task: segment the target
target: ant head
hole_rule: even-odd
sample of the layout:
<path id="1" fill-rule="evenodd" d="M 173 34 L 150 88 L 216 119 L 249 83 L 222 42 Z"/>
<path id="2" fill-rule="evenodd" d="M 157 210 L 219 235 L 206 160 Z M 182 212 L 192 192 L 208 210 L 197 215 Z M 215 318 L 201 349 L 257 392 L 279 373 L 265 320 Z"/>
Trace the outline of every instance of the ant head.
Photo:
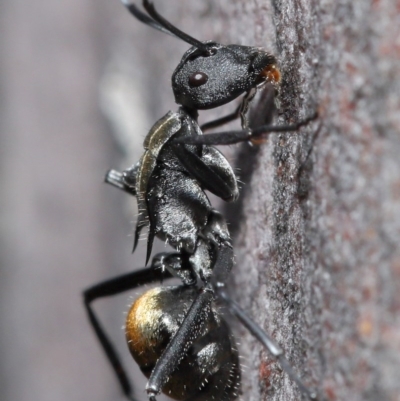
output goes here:
<path id="1" fill-rule="evenodd" d="M 280 73 L 276 66 L 276 58 L 262 49 L 248 46 L 232 45 L 224 46 L 214 42 L 203 43 L 204 48 L 200 49 L 194 46 L 186 52 L 172 76 L 172 86 L 177 103 L 192 109 L 210 109 L 228 103 L 237 97 L 253 88 L 268 82 L 275 84 L 280 82 Z"/>
<path id="2" fill-rule="evenodd" d="M 268 82 L 276 85 L 280 80 L 280 73 L 276 66 L 276 59 L 270 54 L 259 48 L 236 45 L 224 46 L 214 42 L 202 42 L 181 31 L 159 14 L 149 0 L 143 0 L 144 13 L 128 0 L 121 0 L 134 17 L 145 24 L 182 40 L 193 46 L 186 52 L 172 76 L 172 85 L 175 97 L 177 103 L 191 109 L 209 109 L 228 103 L 237 97 L 253 88 Z"/>

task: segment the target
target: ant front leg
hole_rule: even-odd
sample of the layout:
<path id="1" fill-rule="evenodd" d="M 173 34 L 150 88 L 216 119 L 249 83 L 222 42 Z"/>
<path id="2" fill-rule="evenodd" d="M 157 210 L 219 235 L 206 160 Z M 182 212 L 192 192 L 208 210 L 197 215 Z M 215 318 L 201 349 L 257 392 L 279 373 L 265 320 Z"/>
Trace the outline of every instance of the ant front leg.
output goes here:
<path id="1" fill-rule="evenodd" d="M 177 138 L 171 141 L 174 144 L 208 145 L 212 146 L 215 145 L 229 145 L 247 141 L 258 145 L 269 133 L 288 132 L 296 131 L 301 127 L 309 123 L 318 117 L 318 113 L 316 112 L 303 120 L 297 123 L 286 125 L 266 125 L 253 129 L 234 131 L 230 131 L 187 137 Z"/>
<path id="2" fill-rule="evenodd" d="M 242 108 L 242 104 L 239 104 L 239 105 L 234 112 L 225 116 L 201 125 L 200 129 L 203 132 L 210 129 L 215 128 L 228 123 L 236 119 L 240 116 L 240 113 Z"/>
<path id="3" fill-rule="evenodd" d="M 215 128 L 228 123 L 240 117 L 243 130 L 247 129 L 248 121 L 246 115 L 248 111 L 250 103 L 253 99 L 257 92 L 257 88 L 251 88 L 245 95 L 242 100 L 238 107 L 232 113 L 225 116 L 209 122 L 202 125 L 200 128 L 203 132 L 210 129 Z M 271 120 L 275 110 L 275 94 L 276 90 L 274 86 L 270 85 L 270 89 L 267 93 L 268 95 L 268 99 L 267 108 L 270 109 L 269 115 L 266 122 Z"/>

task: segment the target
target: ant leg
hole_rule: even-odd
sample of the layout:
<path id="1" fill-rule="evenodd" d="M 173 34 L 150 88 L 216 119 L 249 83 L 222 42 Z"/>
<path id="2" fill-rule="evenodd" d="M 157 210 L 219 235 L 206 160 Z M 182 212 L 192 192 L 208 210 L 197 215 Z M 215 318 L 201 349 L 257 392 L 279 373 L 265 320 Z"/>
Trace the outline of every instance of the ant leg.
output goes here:
<path id="1" fill-rule="evenodd" d="M 137 163 L 121 173 L 121 172 L 114 170 L 110 170 L 106 173 L 104 181 L 109 184 L 133 196 L 137 196 L 136 187 L 136 175 L 140 165 Z M 154 229 L 151 224 L 151 219 L 150 222 L 150 229 L 148 235 L 147 245 L 146 266 L 151 254 L 154 237 L 155 236 Z M 132 253 L 134 252 L 138 244 L 141 229 L 145 226 L 145 221 L 140 220 L 140 213 L 139 216 L 139 220 L 136 227 L 134 238 L 133 248 Z"/>
<path id="2" fill-rule="evenodd" d="M 107 172 L 105 176 L 104 181 L 109 184 L 126 192 L 131 195 L 136 196 L 136 175 L 139 165 L 137 164 L 131 167 L 123 172 L 122 173 L 118 171 L 112 169 Z"/>
<path id="3" fill-rule="evenodd" d="M 219 154 L 214 154 L 219 151 L 209 147 L 209 153 L 213 152 L 215 157 L 206 157 L 208 164 L 205 163 L 205 159 L 199 156 L 183 145 L 173 145 L 171 148 L 182 164 L 196 180 L 200 182 L 203 187 L 219 197 L 227 201 L 236 199 L 238 196 L 238 191 L 236 181 L 232 181 L 231 176 L 227 175 L 225 167 L 218 158 Z"/>
<path id="4" fill-rule="evenodd" d="M 227 145 L 234 144 L 246 141 L 252 141 L 256 142 L 261 139 L 265 138 L 265 134 L 280 132 L 286 132 L 295 131 L 317 118 L 317 113 L 314 114 L 299 122 L 294 124 L 278 126 L 280 125 L 266 125 L 251 130 L 229 131 L 204 135 L 177 138 L 171 141 L 174 144 L 183 144 L 206 145 Z"/>
<path id="5" fill-rule="evenodd" d="M 169 377 L 173 373 L 202 329 L 207 317 L 211 310 L 211 303 L 214 298 L 214 292 L 210 286 L 206 286 L 200 289 L 180 327 L 158 360 L 151 374 L 147 384 L 146 389 L 150 401 L 155 401 L 157 396 L 167 382 Z"/>
<path id="6" fill-rule="evenodd" d="M 212 121 L 202 125 L 200 128 L 203 132 L 206 130 L 211 129 L 223 125 L 232 121 L 240 117 L 241 119 L 242 128 L 245 129 L 247 128 L 248 122 L 246 115 L 249 108 L 250 103 L 255 96 L 257 92 L 257 88 L 251 88 L 244 96 L 241 102 L 234 112 L 223 117 Z M 275 89 L 276 88 L 272 87 L 272 91 L 269 91 L 270 95 L 270 103 L 274 101 L 275 93 Z"/>
<path id="7" fill-rule="evenodd" d="M 240 114 L 242 108 L 242 104 L 239 104 L 239 105 L 236 110 L 232 113 L 225 116 L 201 125 L 200 129 L 204 132 L 204 131 L 220 126 L 228 123 L 238 118 Z"/>
<path id="8" fill-rule="evenodd" d="M 156 397 L 161 391 L 168 380 L 188 351 L 193 342 L 199 335 L 202 331 L 207 318 L 211 312 L 211 305 L 215 297 L 215 292 L 214 287 L 217 287 L 221 282 L 225 282 L 233 264 L 233 250 L 229 245 L 218 245 L 213 243 L 215 263 L 212 270 L 211 283 L 210 282 L 198 290 L 198 293 L 184 319 L 181 325 L 158 360 L 149 378 L 146 388 L 149 397 L 149 401 L 156 401 Z M 220 231 L 222 222 L 220 217 L 216 213 L 212 218 L 211 227 L 207 228 L 214 233 Z M 221 238 L 223 244 L 227 242 Z"/>
<path id="9" fill-rule="evenodd" d="M 161 254 L 154 257 L 151 267 L 119 276 L 90 287 L 83 292 L 84 303 L 90 322 L 105 353 L 115 373 L 123 391 L 127 398 L 133 400 L 131 385 L 125 370 L 116 351 L 92 307 L 92 302 L 96 299 L 119 294 L 125 291 L 133 289 L 143 285 L 159 281 L 163 279 L 173 277 L 168 268 L 175 270 L 180 268 L 176 263 L 176 254 Z M 172 261 L 170 266 L 167 265 L 168 261 Z M 170 255 L 171 259 L 167 260 Z"/>
<path id="10" fill-rule="evenodd" d="M 223 288 L 216 288 L 216 292 L 219 298 L 223 300 L 233 315 L 237 317 L 238 319 L 246 328 L 272 355 L 280 364 L 282 368 L 297 385 L 302 393 L 306 395 L 311 400 L 317 400 L 317 396 L 314 392 L 310 391 L 295 372 L 288 361 L 285 357 L 282 348 L 277 345 L 267 333 L 250 318 L 247 315 L 239 305 L 231 299 Z"/>

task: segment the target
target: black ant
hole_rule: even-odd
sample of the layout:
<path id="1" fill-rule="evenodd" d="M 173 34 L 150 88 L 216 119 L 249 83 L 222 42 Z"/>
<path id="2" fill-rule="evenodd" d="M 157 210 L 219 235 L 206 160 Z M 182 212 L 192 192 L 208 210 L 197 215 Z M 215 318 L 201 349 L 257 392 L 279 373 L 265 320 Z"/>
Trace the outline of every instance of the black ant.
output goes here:
<path id="1" fill-rule="evenodd" d="M 268 132 L 294 131 L 314 119 L 315 115 L 294 125 L 282 126 L 267 125 L 252 130 L 248 128 L 246 112 L 257 90 L 267 84 L 278 86 L 280 74 L 275 57 L 260 48 L 237 45 L 225 46 L 215 42 L 201 42 L 181 31 L 159 15 L 150 0 L 143 0 L 144 13 L 127 0 L 123 0 L 124 5 L 139 20 L 147 25 L 181 39 L 192 46 L 183 56 L 172 76 L 172 86 L 176 102 L 181 105 L 177 112 L 169 112 L 152 127 L 144 142 L 145 151 L 139 162 L 122 173 L 110 169 L 105 181 L 136 197 L 139 205 L 139 214 L 134 243 L 135 250 L 142 228 L 149 226 L 146 265 L 150 257 L 155 236 L 169 243 L 177 251 L 155 255 L 151 266 L 95 285 L 84 292 L 84 301 L 92 325 L 111 363 L 126 396 L 133 399 L 130 382 L 112 345 L 93 310 L 91 304 L 95 299 L 120 293 L 142 285 L 177 276 L 182 284 L 175 287 L 161 287 L 148 291 L 133 304 L 127 318 L 126 335 L 130 352 L 148 379 L 146 391 L 150 401 L 154 401 L 161 391 L 175 399 L 187 401 L 234 400 L 237 396 L 240 379 L 238 356 L 230 330 L 215 306 L 214 301 L 219 299 L 279 362 L 283 369 L 310 400 L 316 398 L 296 375 L 283 355 L 283 350 L 226 294 L 225 283 L 234 263 L 232 244 L 225 220 L 211 205 L 204 191 L 208 190 L 226 201 L 235 201 L 239 194 L 236 177 L 230 165 L 221 153 L 209 145 L 232 144 L 244 141 L 258 142 Z M 198 110 L 214 108 L 230 102 L 244 93 L 243 99 L 235 112 L 201 127 L 197 124 Z M 224 124 L 240 117 L 243 130 L 203 135 L 202 131 Z"/>

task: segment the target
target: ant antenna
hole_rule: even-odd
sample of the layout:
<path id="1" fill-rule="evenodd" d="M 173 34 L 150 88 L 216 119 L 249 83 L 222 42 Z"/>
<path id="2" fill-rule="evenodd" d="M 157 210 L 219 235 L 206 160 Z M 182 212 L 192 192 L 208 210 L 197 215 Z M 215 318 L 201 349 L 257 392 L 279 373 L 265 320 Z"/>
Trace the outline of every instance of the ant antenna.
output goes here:
<path id="1" fill-rule="evenodd" d="M 173 34 L 162 26 L 157 22 L 141 11 L 140 10 L 135 4 L 131 3 L 127 0 L 120 0 L 123 4 L 133 16 L 143 23 L 150 26 L 155 29 L 167 34 L 176 38 L 176 35 Z"/>
<path id="2" fill-rule="evenodd" d="M 143 23 L 163 32 L 180 39 L 196 47 L 203 52 L 207 54 L 211 53 L 210 49 L 206 45 L 189 35 L 180 30 L 168 21 L 157 12 L 154 6 L 151 2 L 147 0 L 143 0 L 143 8 L 147 11 L 148 15 L 145 14 L 137 8 L 137 6 L 128 0 L 120 0 L 124 5 L 133 16 Z"/>

